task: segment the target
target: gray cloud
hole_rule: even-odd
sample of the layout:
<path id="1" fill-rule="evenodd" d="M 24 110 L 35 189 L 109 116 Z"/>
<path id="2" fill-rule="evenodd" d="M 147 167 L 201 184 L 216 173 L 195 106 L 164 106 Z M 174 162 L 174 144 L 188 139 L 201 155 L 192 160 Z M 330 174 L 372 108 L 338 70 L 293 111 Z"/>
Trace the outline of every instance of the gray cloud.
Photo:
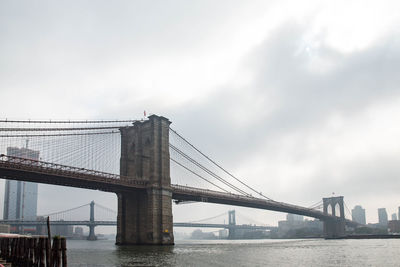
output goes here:
<path id="1" fill-rule="evenodd" d="M 304 51 L 298 54 L 298 48 L 306 29 L 291 22 L 278 29 L 250 54 L 246 64 L 253 74 L 254 79 L 250 85 L 239 89 L 228 89 L 229 85 L 224 89 L 195 103 L 184 106 L 170 113 L 177 128 L 207 152 L 219 159 L 232 169 L 240 169 L 241 164 L 253 159 L 252 155 L 263 155 L 268 159 L 281 152 L 276 145 L 289 136 L 297 136 L 298 143 L 289 158 L 297 157 L 298 161 L 306 160 L 310 153 L 305 140 L 315 132 L 319 132 L 333 116 L 339 116 L 345 120 L 359 115 L 391 99 L 400 99 L 400 91 L 398 87 L 400 79 L 396 72 L 400 63 L 400 51 L 397 40 L 391 36 L 386 36 L 367 49 L 350 54 L 343 54 L 326 45 L 318 48 L 319 57 L 334 61 L 332 68 L 322 73 L 309 70 L 311 56 Z M 328 166 L 315 162 L 316 170 L 309 179 L 303 181 L 296 177 L 285 177 L 289 182 L 284 189 L 279 188 L 279 181 L 275 181 L 268 173 L 260 173 L 258 177 L 246 177 L 247 181 L 254 185 L 260 185 L 262 191 L 279 199 L 306 205 L 333 192 L 344 194 L 351 204 L 363 204 L 370 208 L 377 208 L 370 199 L 371 195 L 383 205 L 388 205 L 397 192 L 399 175 L 396 160 L 399 154 L 377 155 L 367 160 L 363 158 L 354 159 L 344 165 L 334 160 L 329 153 L 319 156 L 329 161 Z M 239 109 L 248 120 L 243 120 L 228 112 Z M 259 180 L 271 179 L 270 183 L 276 187 L 265 187 L 268 183 Z M 338 173 L 342 173 L 344 177 L 337 180 Z M 368 136 L 370 132 L 363 132 L 362 135 Z M 397 114 L 392 114 L 395 123 Z M 392 208 L 399 203 L 390 203 Z M 286 168 L 291 168 L 289 160 Z M 282 191 L 276 194 L 275 190 Z M 241 121 L 241 125 L 236 122 Z"/>

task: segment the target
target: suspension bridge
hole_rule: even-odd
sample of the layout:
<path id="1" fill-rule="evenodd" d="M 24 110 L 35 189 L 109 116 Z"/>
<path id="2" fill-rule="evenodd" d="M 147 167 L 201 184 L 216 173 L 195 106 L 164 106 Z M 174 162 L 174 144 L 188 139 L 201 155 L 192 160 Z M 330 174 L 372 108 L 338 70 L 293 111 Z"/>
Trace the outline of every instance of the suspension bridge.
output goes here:
<path id="1" fill-rule="evenodd" d="M 324 232 L 326 237 L 331 238 L 345 236 L 345 225 L 356 227 L 357 223 L 345 218 L 345 205 L 342 196 L 325 198 L 309 208 L 272 200 L 227 170 L 196 147 L 180 134 L 170 127 L 170 121 L 164 117 L 153 115 L 146 120 L 80 121 L 26 121 L 0 120 L 0 151 L 4 151 L 0 156 L 0 177 L 7 179 L 90 189 L 116 193 L 118 198 L 117 227 L 117 244 L 174 244 L 173 234 L 172 201 L 178 204 L 185 202 L 203 202 L 255 208 L 302 215 L 319 219 L 324 222 Z M 36 157 L 11 153 L 12 148 L 25 146 L 25 151 L 36 151 Z"/>
<path id="2" fill-rule="evenodd" d="M 17 228 L 21 226 L 32 226 L 39 227 L 46 226 L 47 222 L 46 218 L 49 217 L 51 226 L 55 226 L 59 225 L 66 226 L 85 226 L 89 227 L 88 240 L 97 240 L 94 228 L 97 226 L 117 226 L 116 216 L 117 218 L 117 212 L 113 210 L 92 201 L 90 203 L 73 208 L 48 214 L 37 216 L 37 220 L 0 220 L 0 223 L 7 224 Z M 234 234 L 236 230 L 272 230 L 278 228 L 273 226 L 245 224 L 236 224 L 236 214 L 235 210 L 231 210 L 211 217 L 189 222 L 174 222 L 172 226 L 177 227 L 202 228 L 215 228 L 228 229 L 229 233 L 229 238 L 234 238 Z M 228 216 L 228 224 L 222 223 L 211 223 L 210 220 L 223 217 L 224 216 Z M 100 219 L 94 218 L 96 213 L 96 217 L 100 217 Z"/>

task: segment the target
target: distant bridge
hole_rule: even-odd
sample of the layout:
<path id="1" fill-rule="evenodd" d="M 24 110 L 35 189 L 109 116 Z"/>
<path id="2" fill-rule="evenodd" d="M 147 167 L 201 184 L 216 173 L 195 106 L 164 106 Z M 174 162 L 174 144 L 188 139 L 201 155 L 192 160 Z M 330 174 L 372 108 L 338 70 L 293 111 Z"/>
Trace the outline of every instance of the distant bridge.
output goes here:
<path id="1" fill-rule="evenodd" d="M 241 225 L 217 224 L 205 223 L 182 223 L 176 222 L 178 223 L 174 223 L 174 227 L 202 228 L 214 228 L 231 229 L 229 228 L 252 230 L 272 230 L 278 228 L 271 226 L 265 226 L 249 225 L 245 224 Z M 49 225 L 78 226 L 116 226 L 118 221 L 96 221 L 92 222 L 88 220 L 84 221 L 51 221 Z M 9 220 L 0 220 L 0 224 L 7 224 L 15 226 L 39 226 L 39 225 L 43 226 L 48 223 L 45 221 L 31 221 Z"/>
<path id="2" fill-rule="evenodd" d="M 109 213 L 116 214 L 116 212 L 92 201 L 90 203 L 66 210 L 52 213 L 50 216 L 56 216 L 57 220 L 50 220 L 50 226 L 89 226 L 89 233 L 88 240 L 97 240 L 94 228 L 97 226 L 117 226 L 117 221 L 113 220 L 95 220 L 95 207 L 97 207 L 104 211 L 104 210 Z M 243 225 L 236 224 L 236 213 L 234 209 L 226 213 L 228 216 L 228 224 L 209 223 L 191 222 L 177 222 L 172 225 L 175 227 L 202 228 L 214 228 L 229 229 L 229 237 L 232 238 L 236 230 L 272 230 L 278 227 L 246 224 L 241 224 Z M 44 218 L 47 216 L 37 216 L 43 219 L 33 220 L 0 220 L 0 224 L 6 224 L 19 227 L 20 226 L 47 226 L 47 222 Z M 70 216 L 69 214 L 84 208 L 90 206 L 89 213 L 90 220 L 68 220 L 62 219 Z M 221 214 L 210 218 L 199 220 L 202 221 L 220 217 L 225 214 Z"/>

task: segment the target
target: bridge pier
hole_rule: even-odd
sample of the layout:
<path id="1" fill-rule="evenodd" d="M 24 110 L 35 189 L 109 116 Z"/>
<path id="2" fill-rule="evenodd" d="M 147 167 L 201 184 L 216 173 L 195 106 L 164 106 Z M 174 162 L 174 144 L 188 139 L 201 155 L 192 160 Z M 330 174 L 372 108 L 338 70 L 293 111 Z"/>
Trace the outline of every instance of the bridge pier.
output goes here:
<path id="1" fill-rule="evenodd" d="M 327 220 L 325 220 L 323 225 L 324 231 L 324 237 L 327 238 L 337 238 L 344 237 L 345 235 L 345 220 L 344 207 L 343 196 L 339 196 L 337 197 L 323 198 L 323 210 L 324 214 L 328 214 L 328 207 L 330 206 L 332 211 L 332 215 L 336 217 L 336 206 L 339 205 L 339 208 L 340 212 L 339 216 L 333 219 Z"/>
<path id="2" fill-rule="evenodd" d="M 97 237 L 96 237 L 94 229 L 96 227 L 93 225 L 89 225 L 89 234 L 87 238 L 87 240 L 93 241 L 97 240 Z"/>
<path id="3" fill-rule="evenodd" d="M 152 115 L 147 121 L 135 122 L 133 126 L 121 128 L 121 155 L 120 170 L 122 179 L 142 180 L 148 182 L 146 190 L 138 190 L 130 192 L 121 192 L 117 194 L 118 200 L 117 235 L 116 244 L 121 245 L 174 245 L 172 211 L 172 193 L 170 177 L 169 140 L 169 129 L 170 121 L 163 117 Z"/>

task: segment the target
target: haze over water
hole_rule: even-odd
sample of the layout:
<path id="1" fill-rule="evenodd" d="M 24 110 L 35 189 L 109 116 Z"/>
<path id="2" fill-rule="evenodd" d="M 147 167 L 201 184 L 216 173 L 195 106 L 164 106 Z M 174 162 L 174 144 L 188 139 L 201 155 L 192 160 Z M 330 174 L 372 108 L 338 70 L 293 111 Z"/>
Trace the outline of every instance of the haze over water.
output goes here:
<path id="1" fill-rule="evenodd" d="M 175 246 L 141 246 L 121 247 L 115 246 L 113 240 L 90 241 L 74 240 L 68 240 L 68 260 L 69 266 L 400 266 L 400 239 L 346 240 L 325 240 L 321 239 L 283 240 L 268 240 L 211 240 L 201 241 L 193 240 L 177 241 Z"/>

